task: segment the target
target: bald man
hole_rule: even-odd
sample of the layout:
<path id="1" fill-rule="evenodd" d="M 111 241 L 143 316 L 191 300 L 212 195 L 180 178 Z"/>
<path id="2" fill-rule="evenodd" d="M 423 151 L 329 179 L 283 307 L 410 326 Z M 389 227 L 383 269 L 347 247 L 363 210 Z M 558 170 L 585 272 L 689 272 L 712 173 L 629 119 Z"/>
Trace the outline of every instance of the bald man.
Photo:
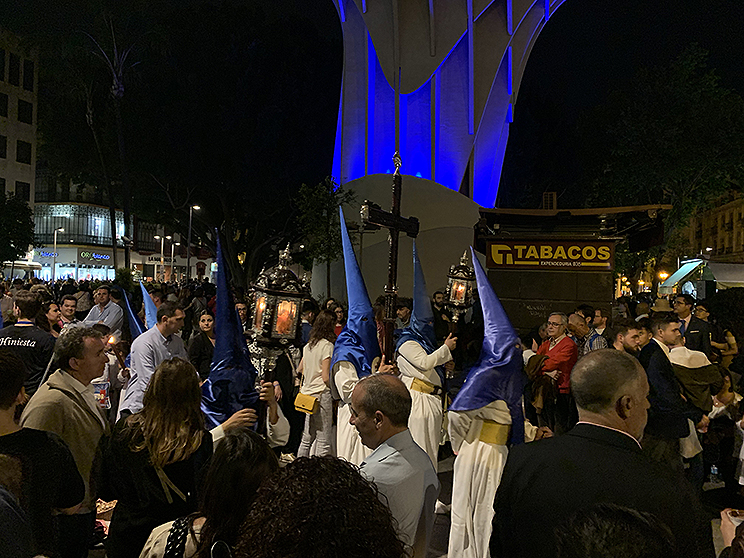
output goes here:
<path id="1" fill-rule="evenodd" d="M 681 475 L 652 461 L 643 453 L 640 443 L 647 422 L 649 385 L 644 370 L 636 359 L 623 352 L 611 348 L 590 352 L 578 362 L 571 373 L 571 387 L 579 412 L 579 424 L 562 436 L 514 447 L 510 452 L 495 500 L 495 514 L 490 547 L 492 558 L 551 558 L 556 556 L 556 530 L 564 529 L 564 522 L 578 511 L 597 504 L 610 503 L 655 515 L 674 534 L 679 554 L 670 549 L 670 555 L 712 558 L 714 554 L 711 528 L 691 487 Z"/>
<path id="2" fill-rule="evenodd" d="M 425 557 L 433 525 L 435 504 L 439 491 L 439 482 L 429 455 L 415 443 L 407 426 L 411 408 L 411 395 L 403 382 L 391 374 L 374 374 L 359 381 L 352 392 L 349 421 L 356 429 L 364 445 L 374 450 L 361 464 L 360 472 L 377 485 L 382 501 L 388 505 L 398 525 L 398 532 L 403 542 L 413 548 L 415 557 Z"/>

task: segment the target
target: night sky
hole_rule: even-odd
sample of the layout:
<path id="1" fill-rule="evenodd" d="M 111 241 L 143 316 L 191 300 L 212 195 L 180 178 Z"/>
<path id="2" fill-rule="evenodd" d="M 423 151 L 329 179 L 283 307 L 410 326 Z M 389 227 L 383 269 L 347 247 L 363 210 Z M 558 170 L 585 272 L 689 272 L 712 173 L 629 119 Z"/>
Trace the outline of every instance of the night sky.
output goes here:
<path id="1" fill-rule="evenodd" d="M 537 40 L 523 76 L 506 154 L 498 203 L 501 207 L 539 204 L 539 192 L 524 196 L 525 186 L 550 184 L 563 195 L 559 203 L 565 207 L 581 204 L 580 193 L 571 188 L 582 177 L 576 154 L 580 150 L 582 139 L 576 133 L 576 125 L 583 112 L 605 101 L 611 90 L 624 87 L 641 66 L 667 64 L 693 42 L 710 51 L 710 66 L 717 69 L 723 85 L 744 93 L 744 31 L 744 2 L 737 0 L 567 0 L 553 15 Z M 297 13 L 339 52 L 325 53 L 323 60 L 314 59 L 312 45 L 307 45 L 306 57 L 295 60 L 298 70 L 310 64 L 327 65 L 320 86 L 335 106 L 340 83 L 341 27 L 331 0 L 280 0 L 263 5 Z M 103 2 L 80 0 L 68 3 L 55 0 L 0 0 L 0 26 L 12 21 L 14 26 L 21 22 L 20 29 L 43 25 L 71 29 L 70 21 L 83 22 L 86 6 L 107 4 Z M 322 116 L 329 123 L 319 127 L 303 164 L 296 163 L 297 174 L 287 179 L 293 182 L 320 180 L 329 173 L 333 150 L 336 114 L 334 108 Z M 327 77 L 332 73 L 339 73 L 335 80 Z"/>
<path id="2" fill-rule="evenodd" d="M 709 66 L 716 69 L 722 85 L 744 94 L 744 3 L 737 0 L 621 0 L 566 0 L 550 19 L 537 40 L 527 64 L 520 89 L 505 159 L 498 206 L 532 205 L 539 202 L 539 196 L 526 197 L 522 195 L 525 185 L 548 182 L 561 196 L 559 207 L 581 206 L 581 194 L 571 187 L 582 175 L 575 157 L 582 139 L 576 135 L 576 125 L 582 113 L 606 101 L 610 91 L 624 87 L 641 66 L 666 65 L 694 42 L 710 52 Z"/>

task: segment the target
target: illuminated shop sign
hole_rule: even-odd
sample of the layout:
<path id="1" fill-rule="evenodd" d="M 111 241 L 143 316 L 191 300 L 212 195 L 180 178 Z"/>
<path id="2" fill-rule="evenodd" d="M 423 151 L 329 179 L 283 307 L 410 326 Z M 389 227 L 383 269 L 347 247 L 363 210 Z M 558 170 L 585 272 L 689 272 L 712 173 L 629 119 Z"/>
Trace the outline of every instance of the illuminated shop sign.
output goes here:
<path id="1" fill-rule="evenodd" d="M 102 263 L 107 262 L 112 259 L 111 253 L 107 253 L 103 251 L 99 251 L 87 250 L 83 249 L 78 251 L 78 262 L 81 264 L 86 264 L 92 262 L 98 262 Z"/>
<path id="2" fill-rule="evenodd" d="M 41 250 L 34 250 L 34 254 L 39 257 L 46 258 L 50 258 L 59 257 L 59 253 Z"/>
<path id="3" fill-rule="evenodd" d="M 502 269 L 579 270 L 612 270 L 614 266 L 614 241 L 559 241 L 515 240 L 509 239 L 489 242 L 487 246 L 487 267 L 493 269 Z"/>

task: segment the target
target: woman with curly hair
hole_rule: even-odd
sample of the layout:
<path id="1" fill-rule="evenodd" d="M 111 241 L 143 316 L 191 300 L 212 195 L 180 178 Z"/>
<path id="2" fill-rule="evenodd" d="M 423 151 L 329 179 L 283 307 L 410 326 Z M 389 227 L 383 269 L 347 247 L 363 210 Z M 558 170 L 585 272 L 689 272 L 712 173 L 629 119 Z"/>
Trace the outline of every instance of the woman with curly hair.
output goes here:
<path id="1" fill-rule="evenodd" d="M 165 522 L 190 514 L 196 510 L 196 489 L 212 454 L 212 437 L 205 429 L 203 414 L 200 407 L 201 393 L 198 374 L 191 364 L 179 357 L 163 362 L 158 366 L 144 395 L 142 411 L 121 419 L 117 424 L 109 441 L 102 444 L 102 465 L 98 491 L 99 497 L 105 500 L 118 500 L 112 517 L 106 548 L 108 558 L 127 558 L 139 555 L 153 528 Z"/>
<path id="2" fill-rule="evenodd" d="M 313 413 L 306 416 L 304 430 L 298 452 L 298 457 L 308 457 L 311 453 L 311 447 L 315 444 L 312 455 L 335 455 L 333 444 L 335 439 L 335 433 L 333 425 L 333 404 L 330 389 L 330 364 L 336 336 L 334 332 L 335 316 L 331 311 L 323 310 L 314 321 L 308 342 L 303 349 L 303 357 L 297 371 L 304 376 L 299 393 L 317 399 L 317 404 Z"/>
<path id="3" fill-rule="evenodd" d="M 238 426 L 226 432 L 225 436 L 217 445 L 202 488 L 199 509 L 197 513 L 160 526 L 153 530 L 139 558 L 163 558 L 167 546 L 173 551 L 168 555 L 186 558 L 211 558 L 211 547 L 223 545 L 231 549 L 235 544 L 240 528 L 256 496 L 256 492 L 263 481 L 279 469 L 278 459 L 266 442 L 248 427 Z"/>
<path id="4" fill-rule="evenodd" d="M 233 558 L 401 558 L 408 555 L 404 545 L 396 535 L 393 518 L 388 508 L 380 501 L 375 485 L 362 477 L 355 466 L 343 460 L 330 457 L 299 458 L 282 469 L 260 488 L 256 499 L 241 529 Z"/>

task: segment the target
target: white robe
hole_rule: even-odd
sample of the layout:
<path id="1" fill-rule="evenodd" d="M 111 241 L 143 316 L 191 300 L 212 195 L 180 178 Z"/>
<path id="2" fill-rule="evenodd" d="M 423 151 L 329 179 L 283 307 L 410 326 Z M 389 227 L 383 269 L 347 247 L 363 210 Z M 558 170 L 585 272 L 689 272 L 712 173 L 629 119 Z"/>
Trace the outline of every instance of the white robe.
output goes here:
<path id="1" fill-rule="evenodd" d="M 352 392 L 359 380 L 356 370 L 350 362 L 342 361 L 335 364 L 332 371 L 333 380 L 341 399 L 338 408 L 336 435 L 336 453 L 338 457 L 358 466 L 372 453 L 371 449 L 363 445 L 356 429 L 349 421 L 351 416 L 350 405 Z"/>
<path id="2" fill-rule="evenodd" d="M 454 468 L 448 558 L 486 558 L 490 557 L 489 546 L 494 512 L 493 508 L 495 496 L 508 455 L 507 446 L 482 442 L 479 438 L 484 419 L 511 425 L 511 418 L 506 402 L 498 400 L 486 406 L 472 411 L 459 412 L 453 411 L 448 412 L 450 438 L 453 451 L 457 453 Z M 525 420 L 525 440 L 534 440 L 536 428 Z"/>
<path id="3" fill-rule="evenodd" d="M 437 470 L 439 445 L 441 440 L 441 433 L 443 417 L 442 400 L 440 396 L 430 395 L 411 389 L 414 377 L 437 386 L 441 386 L 441 380 L 435 369 L 436 366 L 442 365 L 452 359 L 449 348 L 444 344 L 429 356 L 420 344 L 414 341 L 408 341 L 402 344 L 396 356 L 396 362 L 401 374 L 401 379 L 409 390 L 412 398 L 412 406 L 408 425 L 414 440 L 429 456 L 436 471 Z"/>

